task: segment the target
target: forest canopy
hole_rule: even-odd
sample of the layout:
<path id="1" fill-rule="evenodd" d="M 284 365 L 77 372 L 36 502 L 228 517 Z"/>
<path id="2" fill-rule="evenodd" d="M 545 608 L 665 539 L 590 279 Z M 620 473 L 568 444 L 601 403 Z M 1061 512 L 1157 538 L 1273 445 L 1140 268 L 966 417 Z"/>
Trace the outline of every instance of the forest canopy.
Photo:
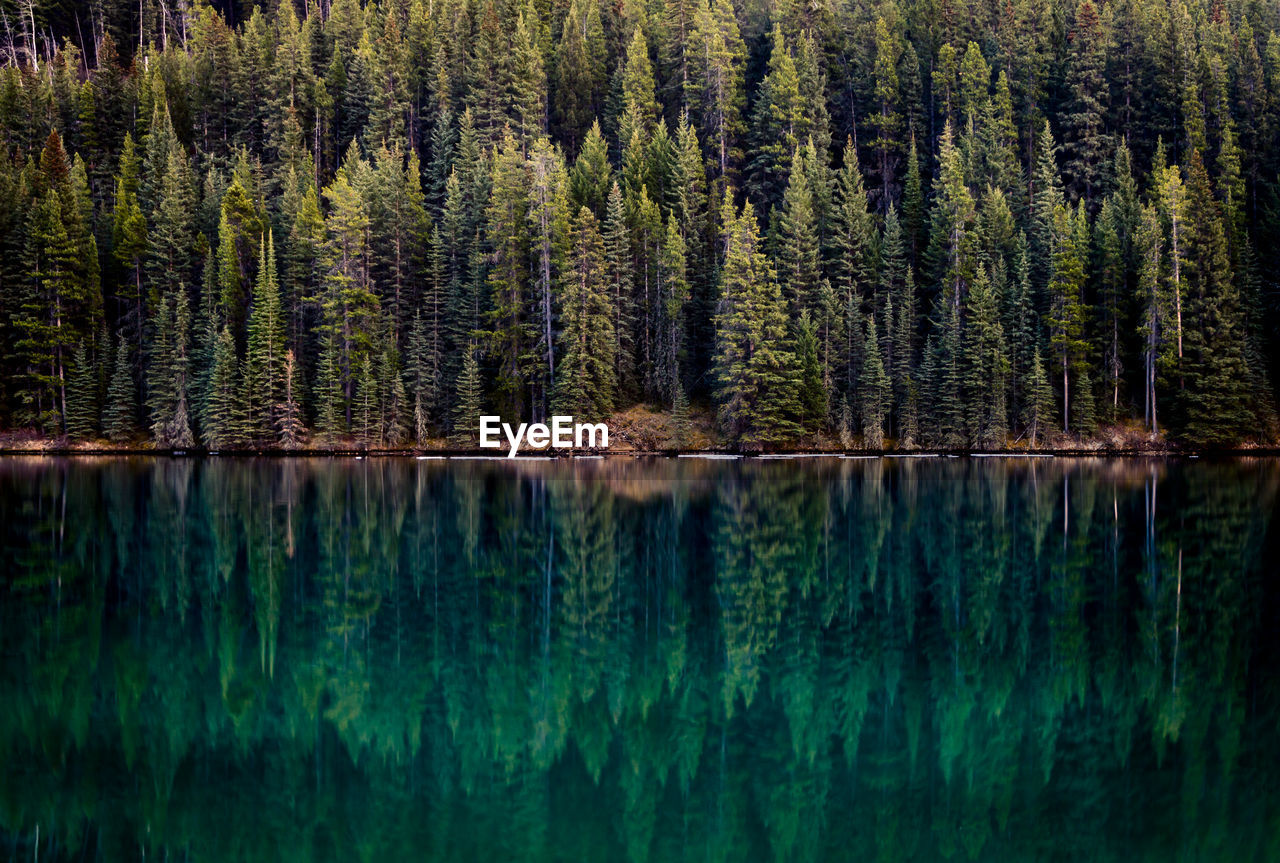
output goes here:
<path id="1" fill-rule="evenodd" d="M 563 413 L 594 421 L 639 404 L 671 412 L 680 428 L 694 405 L 712 408 L 723 441 L 750 449 L 826 439 L 842 446 L 984 448 L 1086 440 L 1115 427 L 1208 447 L 1275 440 L 1280 258 L 1280 5 L 1250 0 L 735 2 L 728 0 L 269 0 L 262 5 L 194 0 L 4 0 L 0 39 L 0 426 L 57 438 L 180 447 L 299 447 L 310 441 L 396 448 L 444 438 L 471 445 L 481 411 L 515 422 Z"/>

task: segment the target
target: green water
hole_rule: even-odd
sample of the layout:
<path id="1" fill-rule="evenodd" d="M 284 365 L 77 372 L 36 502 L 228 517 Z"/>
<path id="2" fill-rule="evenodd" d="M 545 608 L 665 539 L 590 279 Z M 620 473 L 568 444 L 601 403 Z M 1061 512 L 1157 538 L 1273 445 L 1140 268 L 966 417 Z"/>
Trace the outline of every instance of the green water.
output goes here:
<path id="1" fill-rule="evenodd" d="M 1280 464 L 1271 460 L 925 459 L 765 461 L 625 460 L 509 463 L 381 459 L 243 460 L 4 458 L 0 466 L 0 860 L 357 861 L 1280 860 L 1280 527 L 1276 515 Z"/>

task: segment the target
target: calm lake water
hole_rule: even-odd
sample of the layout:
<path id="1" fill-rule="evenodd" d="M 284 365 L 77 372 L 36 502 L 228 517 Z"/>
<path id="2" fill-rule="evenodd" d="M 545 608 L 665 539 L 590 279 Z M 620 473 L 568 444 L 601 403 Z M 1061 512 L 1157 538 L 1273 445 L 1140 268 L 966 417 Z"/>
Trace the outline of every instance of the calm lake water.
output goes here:
<path id="1" fill-rule="evenodd" d="M 459 461 L 399 459 L 8 458 L 0 460 L 0 855 L 13 860 L 326 861 L 519 861 L 1280 860 L 1280 527 L 1276 518 L 1280 465 L 1276 460 L 1026 459 Z"/>

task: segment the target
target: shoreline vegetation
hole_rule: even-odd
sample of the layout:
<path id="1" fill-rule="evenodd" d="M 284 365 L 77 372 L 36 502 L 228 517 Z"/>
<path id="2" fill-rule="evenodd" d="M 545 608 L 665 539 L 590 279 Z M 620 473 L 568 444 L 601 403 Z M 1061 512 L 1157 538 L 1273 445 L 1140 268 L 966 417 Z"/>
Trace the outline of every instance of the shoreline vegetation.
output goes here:
<path id="1" fill-rule="evenodd" d="M 716 434 L 714 419 L 709 412 L 690 411 L 687 429 L 681 434 L 670 412 L 632 410 L 610 421 L 610 447 L 563 451 L 552 447 L 534 448 L 521 444 L 518 457 L 595 458 L 602 456 L 733 456 L 754 457 L 856 456 L 921 457 L 956 455 L 971 456 L 1177 456 L 1280 455 L 1280 443 L 1272 441 L 1246 441 L 1230 447 L 1201 447 L 1150 434 L 1133 424 L 1101 427 L 1096 435 L 1085 437 L 1043 437 L 1035 448 L 1024 439 L 1009 439 L 1004 446 L 961 448 L 902 446 L 898 440 L 885 439 L 879 448 L 867 447 L 861 439 L 852 439 L 845 447 L 836 436 L 822 434 L 764 447 L 740 447 Z M 352 437 L 306 440 L 293 447 L 246 446 L 221 448 L 160 446 L 150 439 L 138 438 L 129 442 L 44 436 L 33 430 L 0 431 L 0 455 L 135 455 L 277 457 L 388 456 L 480 457 L 498 460 L 505 459 L 506 445 L 500 451 L 465 445 L 443 436 L 398 446 L 365 446 Z"/>

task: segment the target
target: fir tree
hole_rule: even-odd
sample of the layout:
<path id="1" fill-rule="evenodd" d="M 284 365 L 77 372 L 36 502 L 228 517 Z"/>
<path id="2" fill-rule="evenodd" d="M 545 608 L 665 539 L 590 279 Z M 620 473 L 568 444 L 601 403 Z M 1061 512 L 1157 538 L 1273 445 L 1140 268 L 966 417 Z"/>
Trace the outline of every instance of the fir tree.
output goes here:
<path id="1" fill-rule="evenodd" d="M 455 387 L 456 394 L 450 443 L 456 447 L 473 447 L 478 444 L 479 428 L 479 418 L 483 409 L 482 404 L 482 384 L 479 367 L 476 357 L 476 349 L 474 345 L 466 350 L 462 370 Z"/>
<path id="2" fill-rule="evenodd" d="M 890 380 L 881 358 L 880 342 L 874 316 L 867 319 L 865 341 L 867 349 L 859 390 L 862 400 L 862 427 L 864 448 L 875 450 L 884 449 L 884 432 L 892 396 Z"/>
<path id="3" fill-rule="evenodd" d="M 277 278 L 275 250 L 273 236 L 269 233 L 261 248 L 257 279 L 252 299 L 252 309 L 249 316 L 243 404 L 247 432 L 253 441 L 274 440 L 280 436 L 279 418 L 275 411 L 284 387 L 285 332 Z"/>
<path id="4" fill-rule="evenodd" d="M 1100 173 L 1110 147 L 1104 131 L 1108 98 L 1108 84 L 1105 74 L 1105 49 L 1107 37 L 1093 0 L 1083 0 L 1077 8 L 1074 26 L 1071 31 L 1066 83 L 1070 93 L 1070 102 L 1063 126 L 1065 169 L 1073 199 L 1084 199 L 1089 206 L 1099 197 Z"/>
<path id="5" fill-rule="evenodd" d="M 720 304 L 716 315 L 717 345 L 715 365 L 720 424 L 728 438 L 746 447 L 766 446 L 795 438 L 800 433 L 799 419 L 802 409 L 798 399 L 800 370 L 791 346 L 784 300 L 773 273 L 759 247 L 758 231 L 752 206 L 748 203 L 729 227 L 729 241 L 721 277 Z"/>
<path id="6" fill-rule="evenodd" d="M 125 443 L 131 440 L 136 433 L 136 392 L 131 370 L 128 343 L 120 336 L 117 344 L 111 377 L 107 392 L 102 421 L 104 436 L 113 443 Z"/>
<path id="7" fill-rule="evenodd" d="M 98 391 L 94 366 L 90 361 L 85 343 L 82 339 L 78 344 L 72 357 L 67 396 L 67 434 L 74 440 L 86 440 L 94 436 L 98 427 Z"/>
<path id="8" fill-rule="evenodd" d="M 1084 398 L 1080 373 L 1085 370 L 1087 344 L 1084 331 L 1085 317 L 1083 294 L 1085 278 L 1084 264 L 1085 244 L 1081 242 L 1083 210 L 1078 208 L 1073 211 L 1060 204 L 1056 210 L 1054 223 L 1052 269 L 1048 289 L 1050 308 L 1047 320 L 1055 364 L 1059 378 L 1064 432 L 1071 432 L 1072 396 Z"/>
<path id="9" fill-rule="evenodd" d="M 634 299 L 634 272 L 631 251 L 631 239 L 627 221 L 624 201 L 620 186 L 615 182 L 610 189 L 607 206 L 607 214 L 603 232 L 604 254 L 604 275 L 612 303 L 613 329 L 616 345 L 613 352 L 615 367 L 614 377 L 620 395 L 628 399 L 633 398 L 637 390 L 633 329 L 635 324 Z"/>
<path id="10" fill-rule="evenodd" d="M 796 353 L 800 368 L 799 399 L 801 424 L 809 433 L 816 433 L 826 425 L 828 414 L 828 394 L 824 383 L 819 351 L 818 337 L 807 310 L 800 314 L 795 326 L 795 336 Z"/>
<path id="11" fill-rule="evenodd" d="M 342 387 L 338 334 L 331 332 L 323 337 L 315 381 L 314 402 L 316 406 L 316 430 L 322 438 L 333 441 L 344 433 L 347 427 L 345 420 L 345 399 Z"/>
<path id="12" fill-rule="evenodd" d="M 355 381 L 355 390 L 352 408 L 352 431 L 358 443 L 365 448 L 382 445 L 383 439 L 381 432 L 379 388 L 378 383 L 374 375 L 373 366 L 369 356 L 366 354 L 361 358 Z"/>
<path id="13" fill-rule="evenodd" d="M 606 417 L 613 412 L 616 385 L 612 304 L 605 279 L 604 246 L 594 215 L 585 206 L 580 208 L 570 227 L 567 262 L 559 288 L 562 353 L 562 360 L 556 377 L 554 405 L 557 413 L 594 418 Z"/>
<path id="14" fill-rule="evenodd" d="M 214 358 L 202 414 L 202 424 L 203 442 L 208 449 L 214 450 L 239 446 L 243 440 L 243 416 L 240 407 L 240 383 L 239 364 L 236 358 L 234 341 L 229 328 L 225 325 L 220 331 L 215 345 Z"/>
<path id="15" fill-rule="evenodd" d="M 298 384 L 298 367 L 293 350 L 287 350 L 284 359 L 284 388 L 276 412 L 279 419 L 279 445 L 286 450 L 298 449 L 305 441 L 306 432 Z"/>
<path id="16" fill-rule="evenodd" d="M 1037 350 L 1033 358 L 1022 422 L 1025 427 L 1030 447 L 1035 449 L 1043 436 L 1048 434 L 1053 424 L 1054 399 L 1052 390 L 1040 352 Z"/>
<path id="17" fill-rule="evenodd" d="M 677 375 L 675 394 L 673 399 L 672 416 L 672 427 L 673 431 L 672 446 L 678 449 L 683 448 L 688 445 L 690 430 L 690 407 L 688 398 L 683 385 Z"/>

